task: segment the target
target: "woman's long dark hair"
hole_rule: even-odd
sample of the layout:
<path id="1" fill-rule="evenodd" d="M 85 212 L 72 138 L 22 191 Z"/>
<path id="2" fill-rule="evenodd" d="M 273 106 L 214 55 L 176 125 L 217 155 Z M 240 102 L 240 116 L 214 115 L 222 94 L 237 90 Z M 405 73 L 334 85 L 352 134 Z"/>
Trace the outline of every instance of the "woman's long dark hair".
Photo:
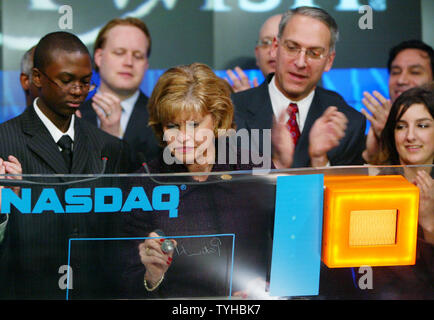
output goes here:
<path id="1" fill-rule="evenodd" d="M 415 104 L 423 104 L 434 119 L 434 88 L 433 84 L 413 88 L 404 92 L 396 99 L 391 108 L 385 127 L 382 132 L 381 139 L 382 153 L 380 156 L 380 162 L 385 164 L 398 165 L 400 164 L 399 155 L 397 151 L 395 140 L 395 128 L 397 123 L 408 109 Z"/>

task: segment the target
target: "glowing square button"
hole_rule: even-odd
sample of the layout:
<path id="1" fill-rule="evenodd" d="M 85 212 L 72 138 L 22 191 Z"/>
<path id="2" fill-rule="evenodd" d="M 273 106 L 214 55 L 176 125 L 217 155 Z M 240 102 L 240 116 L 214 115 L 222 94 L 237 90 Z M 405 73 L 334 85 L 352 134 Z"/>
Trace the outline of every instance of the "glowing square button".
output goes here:
<path id="1" fill-rule="evenodd" d="M 396 232 L 397 210 L 363 210 L 359 211 L 351 211 L 350 214 L 349 242 L 350 246 L 382 245 L 391 245 L 396 243 Z"/>
<path id="2" fill-rule="evenodd" d="M 382 266 L 410 265 L 415 264 L 419 199 L 419 191 L 417 187 L 408 181 L 402 176 L 324 176 L 324 182 L 325 188 L 324 201 L 322 260 L 329 268 L 341 267 Z"/>

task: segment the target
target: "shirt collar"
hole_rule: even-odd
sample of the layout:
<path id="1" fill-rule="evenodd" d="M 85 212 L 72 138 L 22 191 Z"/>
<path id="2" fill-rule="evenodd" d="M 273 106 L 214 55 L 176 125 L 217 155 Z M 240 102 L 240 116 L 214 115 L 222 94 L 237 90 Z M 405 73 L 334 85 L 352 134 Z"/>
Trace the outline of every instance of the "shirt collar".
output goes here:
<path id="1" fill-rule="evenodd" d="M 57 143 L 64 134 L 69 135 L 74 142 L 74 135 L 75 133 L 74 129 L 75 115 L 72 115 L 69 127 L 67 131 L 63 132 L 57 128 L 54 124 L 40 109 L 37 104 L 37 102 L 39 98 L 36 98 L 33 103 L 34 109 L 36 113 L 51 135 L 56 143 Z"/>
<path id="2" fill-rule="evenodd" d="M 290 103 L 296 103 L 298 107 L 299 111 L 297 116 L 297 120 L 299 125 L 300 131 L 302 131 L 311 104 L 314 96 L 315 90 L 313 90 L 304 98 L 298 101 L 293 101 L 287 98 L 277 87 L 275 82 L 276 80 L 275 74 L 268 85 L 268 86 L 273 112 L 276 118 L 285 110 L 286 110 Z M 287 114 L 285 121 L 287 121 L 289 117 Z"/>

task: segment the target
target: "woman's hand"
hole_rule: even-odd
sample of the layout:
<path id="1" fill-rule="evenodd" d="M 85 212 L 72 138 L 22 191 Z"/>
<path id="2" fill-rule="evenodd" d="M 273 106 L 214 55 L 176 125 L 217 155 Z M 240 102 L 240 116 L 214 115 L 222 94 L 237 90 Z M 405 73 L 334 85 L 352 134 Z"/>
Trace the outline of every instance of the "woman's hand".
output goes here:
<path id="1" fill-rule="evenodd" d="M 427 172 L 423 170 L 419 170 L 414 180 L 414 182 L 420 191 L 419 204 L 419 224 L 422 228 L 424 232 L 425 240 L 429 241 L 429 242 L 434 244 L 434 181 Z"/>
<path id="2" fill-rule="evenodd" d="M 365 106 L 370 112 L 370 113 L 364 109 L 361 110 L 361 113 L 369 120 L 371 125 L 367 136 L 366 143 L 366 148 L 363 153 L 363 157 L 366 162 L 375 164 L 374 162 L 376 156 L 380 150 L 380 140 L 381 134 L 385 126 L 392 105 L 390 100 L 385 98 L 378 92 L 374 91 L 372 95 L 364 91 L 364 97 L 362 102 Z"/>
<path id="3" fill-rule="evenodd" d="M 141 261 L 146 268 L 145 279 L 147 283 L 150 288 L 154 288 L 162 278 L 168 269 L 171 264 L 173 255 L 173 251 L 168 253 L 164 253 L 161 246 L 165 239 L 161 238 L 154 239 L 147 239 L 139 245 L 139 253 Z M 158 233 L 152 232 L 147 237 L 159 237 Z M 177 244 L 175 240 L 171 240 L 176 248 Z"/>

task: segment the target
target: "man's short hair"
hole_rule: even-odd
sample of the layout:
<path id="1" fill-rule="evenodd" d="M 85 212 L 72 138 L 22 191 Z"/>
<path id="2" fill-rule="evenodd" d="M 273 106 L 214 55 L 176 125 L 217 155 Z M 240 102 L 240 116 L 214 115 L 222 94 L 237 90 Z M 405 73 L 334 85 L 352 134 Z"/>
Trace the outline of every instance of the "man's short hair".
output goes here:
<path id="1" fill-rule="evenodd" d="M 59 50 L 70 52 L 80 52 L 84 54 L 90 55 L 89 51 L 82 41 L 74 34 L 62 31 L 50 33 L 41 38 L 39 42 L 36 46 L 34 54 L 34 67 L 42 71 L 51 63 L 52 56 L 54 51 Z"/>
<path id="2" fill-rule="evenodd" d="M 136 27 L 142 31 L 145 35 L 149 41 L 149 45 L 147 53 L 147 57 L 149 58 L 151 53 L 151 44 L 152 42 L 150 33 L 145 23 L 141 20 L 137 18 L 131 17 L 127 17 L 125 18 L 116 18 L 110 21 L 100 30 L 94 43 L 93 53 L 94 51 L 94 54 L 96 50 L 104 47 L 106 39 L 106 34 L 113 28 L 120 25 L 125 26 L 132 26 Z M 95 68 L 98 72 L 98 68 L 96 65 Z"/>
<path id="3" fill-rule="evenodd" d="M 283 15 L 279 25 L 278 38 L 282 38 L 281 37 L 288 22 L 294 15 L 301 15 L 310 17 L 320 21 L 324 23 L 328 28 L 331 34 L 330 42 L 329 46 L 331 52 L 335 51 L 335 45 L 339 38 L 339 32 L 337 24 L 333 17 L 327 12 L 321 8 L 315 7 L 302 6 L 285 12 Z"/>
<path id="4" fill-rule="evenodd" d="M 427 53 L 429 57 L 431 64 L 431 70 L 434 77 L 434 52 L 432 47 L 420 40 L 406 40 L 408 41 L 404 41 L 393 47 L 391 49 L 389 52 L 389 56 L 387 65 L 389 73 L 391 69 L 391 65 L 393 61 L 400 52 L 406 49 L 416 49 L 421 50 Z"/>

